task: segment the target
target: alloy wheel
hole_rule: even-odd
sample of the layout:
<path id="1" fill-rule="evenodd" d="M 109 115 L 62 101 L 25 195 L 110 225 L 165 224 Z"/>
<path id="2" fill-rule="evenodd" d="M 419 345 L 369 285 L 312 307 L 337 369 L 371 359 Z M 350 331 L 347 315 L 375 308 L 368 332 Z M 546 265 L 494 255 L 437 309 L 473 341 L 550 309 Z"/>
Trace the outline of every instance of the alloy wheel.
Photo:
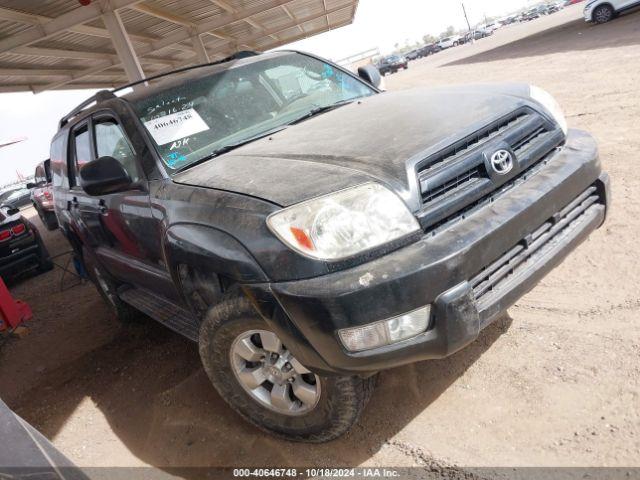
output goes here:
<path id="1" fill-rule="evenodd" d="M 293 416 L 306 414 L 315 408 L 320 398 L 321 392 L 320 379 L 299 363 L 274 332 L 263 330 L 252 330 L 241 334 L 233 342 L 230 351 L 230 359 L 233 372 L 236 378 L 244 390 L 255 400 L 264 407 L 281 414 Z"/>
<path id="2" fill-rule="evenodd" d="M 610 7 L 604 6 L 596 9 L 594 16 L 597 23 L 605 23 L 611 20 L 613 16 L 613 12 Z"/>

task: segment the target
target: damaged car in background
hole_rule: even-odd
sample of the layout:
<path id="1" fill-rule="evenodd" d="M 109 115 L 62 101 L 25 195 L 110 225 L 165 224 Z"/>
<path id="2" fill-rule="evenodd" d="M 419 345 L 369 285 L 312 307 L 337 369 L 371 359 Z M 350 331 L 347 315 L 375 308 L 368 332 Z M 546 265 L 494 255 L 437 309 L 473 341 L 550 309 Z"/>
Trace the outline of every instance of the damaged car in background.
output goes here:
<path id="1" fill-rule="evenodd" d="M 62 230 L 108 305 L 123 322 L 134 319 L 141 311 L 197 343 L 204 368 L 214 387 L 235 411 L 265 431 L 296 441 L 323 442 L 344 434 L 356 422 L 372 394 L 378 371 L 418 361 L 447 357 L 466 346 L 604 222 L 609 198 L 609 180 L 601 170 L 595 140 L 586 132 L 569 129 L 558 103 L 543 89 L 522 84 L 486 85 L 380 92 L 381 74 L 372 65 L 359 69 L 359 77 L 330 62 L 300 52 L 282 51 L 240 56 L 147 79 L 130 88 L 100 92 L 64 117 L 51 147 L 55 210 Z"/>

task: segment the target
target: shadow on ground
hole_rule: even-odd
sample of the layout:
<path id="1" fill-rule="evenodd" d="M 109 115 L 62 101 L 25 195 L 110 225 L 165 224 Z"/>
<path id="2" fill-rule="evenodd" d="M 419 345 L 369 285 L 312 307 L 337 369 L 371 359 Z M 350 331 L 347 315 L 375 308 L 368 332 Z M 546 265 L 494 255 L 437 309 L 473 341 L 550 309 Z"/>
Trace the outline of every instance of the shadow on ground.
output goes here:
<path id="1" fill-rule="evenodd" d="M 151 321 L 120 328 L 110 342 L 42 375 L 37 384 L 25 392 L 13 406 L 20 415 L 50 438 L 55 437 L 82 403 L 88 399 L 95 404 L 112 430 L 129 451 L 144 462 L 177 474 L 190 476 L 189 470 L 181 471 L 181 467 L 204 466 L 320 466 L 355 465 L 367 460 L 419 413 L 423 412 L 509 328 L 512 319 L 504 317 L 486 329 L 472 345 L 445 360 L 424 362 L 384 372 L 380 376 L 375 394 L 358 425 L 345 437 L 324 445 L 295 445 L 264 434 L 244 421 L 228 407 L 211 386 L 200 365 L 196 346 Z M 100 427 L 79 429 L 74 425 L 71 429 L 86 437 L 87 449 L 100 435 Z"/>
<path id="2" fill-rule="evenodd" d="M 600 25 L 588 24 L 582 19 L 577 20 L 554 27 L 481 53 L 448 63 L 444 66 L 466 65 L 470 64 L 548 55 L 558 53 L 621 47 L 640 44 L 640 9 L 635 9 L 606 24 Z M 619 34 L 624 31 L 624 35 Z"/>
<path id="3" fill-rule="evenodd" d="M 316 466 L 357 465 L 369 459 L 411 420 L 422 413 L 480 357 L 511 324 L 509 316 L 502 318 L 486 329 L 475 343 L 447 359 L 420 363 L 384 372 L 380 376 L 377 389 L 361 420 L 347 436 L 324 445 L 296 445 L 277 439 L 249 425 L 227 406 L 212 387 L 201 366 L 196 345 L 150 320 L 142 318 L 139 323 L 122 326 L 116 322 L 92 285 L 87 282 L 67 289 L 57 288 L 63 271 L 58 267 L 53 272 L 20 281 L 13 292 L 31 303 L 35 316 L 32 334 L 20 340 L 11 340 L 1 346 L 0 392 L 11 408 L 51 439 L 64 434 L 63 445 L 72 444 L 72 448 L 88 450 L 97 444 L 118 441 L 103 450 L 124 452 L 125 463 L 129 452 L 146 463 L 187 477 L 194 473 L 183 468 L 197 466 Z M 65 250 L 66 246 L 59 232 L 42 232 L 54 255 Z M 75 452 L 65 452 L 73 458 Z"/>

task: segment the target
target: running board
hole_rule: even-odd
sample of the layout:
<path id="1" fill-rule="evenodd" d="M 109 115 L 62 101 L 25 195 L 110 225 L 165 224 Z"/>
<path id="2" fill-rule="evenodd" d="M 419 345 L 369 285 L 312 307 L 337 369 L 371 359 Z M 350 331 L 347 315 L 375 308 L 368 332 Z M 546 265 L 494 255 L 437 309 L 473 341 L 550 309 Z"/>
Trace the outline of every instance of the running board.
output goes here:
<path id="1" fill-rule="evenodd" d="M 169 328 L 195 342 L 198 342 L 199 330 L 199 323 L 197 318 L 190 312 L 178 306 L 145 290 L 136 288 L 130 288 L 119 293 L 120 299 L 145 314 Z"/>

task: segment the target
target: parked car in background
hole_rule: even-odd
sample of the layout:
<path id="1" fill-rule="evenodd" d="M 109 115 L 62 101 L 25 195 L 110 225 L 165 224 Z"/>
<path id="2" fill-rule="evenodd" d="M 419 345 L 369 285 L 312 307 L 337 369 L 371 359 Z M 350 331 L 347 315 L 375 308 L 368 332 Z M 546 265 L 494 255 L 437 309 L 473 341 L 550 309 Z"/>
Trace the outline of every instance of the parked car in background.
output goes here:
<path id="1" fill-rule="evenodd" d="M 448 37 L 444 38 L 439 41 L 438 41 L 436 45 L 441 49 L 445 49 L 458 46 L 461 42 L 462 37 L 458 35 Z"/>
<path id="2" fill-rule="evenodd" d="M 539 13 L 537 8 L 533 8 L 523 13 L 521 17 L 521 21 L 526 22 L 534 20 L 540 18 L 540 13 Z"/>
<path id="3" fill-rule="evenodd" d="M 464 38 L 464 43 L 468 43 L 469 42 L 473 39 L 473 40 L 477 40 L 491 36 L 493 33 L 490 31 L 482 29 L 477 29 L 467 33 L 463 38 Z"/>
<path id="4" fill-rule="evenodd" d="M 17 208 L 23 207 L 29 205 L 31 202 L 31 192 L 28 188 L 24 187 L 20 187 L 4 192 L 0 198 L 0 206 L 13 206 Z"/>
<path id="5" fill-rule="evenodd" d="M 588 0 L 584 7 L 584 17 L 586 22 L 592 22 L 600 24 L 608 22 L 615 18 L 619 14 L 636 7 L 640 7 L 640 0 Z"/>
<path id="6" fill-rule="evenodd" d="M 421 49 L 416 49 L 407 53 L 405 56 L 406 59 L 411 61 L 416 60 L 422 57 L 420 50 Z"/>
<path id="7" fill-rule="evenodd" d="M 409 69 L 408 61 L 405 57 L 398 55 L 391 55 L 381 59 L 377 66 L 379 71 L 383 76 L 387 74 L 393 74 L 402 69 Z"/>
<path id="8" fill-rule="evenodd" d="M 418 361 L 450 356 L 472 342 L 605 221 L 609 196 L 609 177 L 601 171 L 596 141 L 586 132 L 570 129 L 554 97 L 537 87 L 513 83 L 380 92 L 381 77 L 372 65 L 358 68 L 359 77 L 316 56 L 293 51 L 275 51 L 211 65 L 203 65 L 140 82 L 131 91 L 101 91 L 62 118 L 51 146 L 55 206 L 61 229 L 107 304 L 122 321 L 133 320 L 141 311 L 197 343 L 204 370 L 223 399 L 244 418 L 263 429 L 290 440 L 320 442 L 337 438 L 356 422 L 372 394 L 378 371 Z"/>
<path id="9" fill-rule="evenodd" d="M 549 6 L 545 4 L 541 5 L 539 5 L 536 9 L 539 15 L 542 16 L 547 15 L 550 13 L 549 8 Z"/>
<path id="10" fill-rule="evenodd" d="M 55 215 L 53 200 L 53 191 L 50 167 L 50 160 L 48 159 L 36 166 L 34 177 L 34 181 L 26 185 L 31 191 L 31 201 L 40 219 L 48 230 L 53 230 L 57 228 L 57 219 Z"/>
<path id="11" fill-rule="evenodd" d="M 556 13 L 564 8 L 564 4 L 561 2 L 557 2 L 548 5 L 548 14 Z"/>
<path id="12" fill-rule="evenodd" d="M 423 46 L 420 50 L 421 54 L 424 57 L 428 56 L 432 54 L 436 53 L 441 50 L 435 43 L 434 43 Z"/>
<path id="13" fill-rule="evenodd" d="M 53 268 L 53 263 L 36 227 L 23 217 L 15 206 L 0 207 L 0 275 L 5 280 L 30 271 L 34 269 L 43 272 Z"/>
<path id="14" fill-rule="evenodd" d="M 494 32 L 503 26 L 500 22 L 493 22 L 486 25 L 487 26 L 483 29 L 489 31 L 492 33 Z"/>

